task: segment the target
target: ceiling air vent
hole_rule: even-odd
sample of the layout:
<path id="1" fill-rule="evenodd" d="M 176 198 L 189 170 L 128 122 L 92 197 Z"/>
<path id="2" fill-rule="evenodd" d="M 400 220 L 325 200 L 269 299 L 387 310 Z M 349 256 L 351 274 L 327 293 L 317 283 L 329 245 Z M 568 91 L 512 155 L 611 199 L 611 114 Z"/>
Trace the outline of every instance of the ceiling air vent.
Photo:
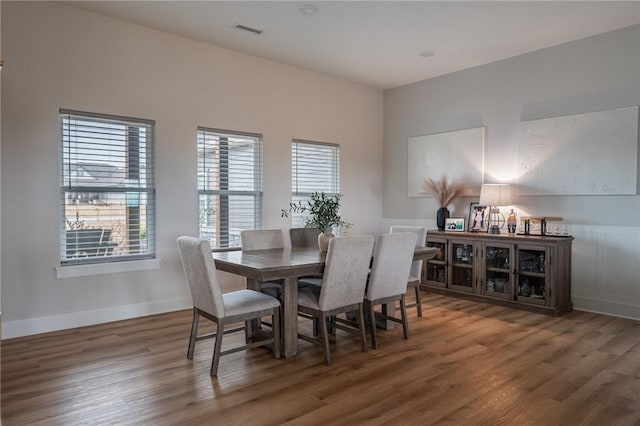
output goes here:
<path id="1" fill-rule="evenodd" d="M 255 35 L 259 35 L 263 33 L 263 30 L 256 29 L 251 27 L 236 23 L 232 27 L 237 30 Z"/>

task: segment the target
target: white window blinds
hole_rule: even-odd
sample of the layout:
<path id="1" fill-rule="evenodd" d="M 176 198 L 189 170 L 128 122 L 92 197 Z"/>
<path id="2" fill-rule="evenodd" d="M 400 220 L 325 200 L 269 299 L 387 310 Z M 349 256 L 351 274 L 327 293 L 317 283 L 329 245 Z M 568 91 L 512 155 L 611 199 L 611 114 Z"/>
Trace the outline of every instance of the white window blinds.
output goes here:
<path id="1" fill-rule="evenodd" d="M 262 174 L 261 135 L 233 132 L 202 128 L 198 128 L 197 134 L 199 211 L 199 237 L 209 240 L 212 247 L 217 249 L 241 247 L 240 232 L 244 230 L 256 229 L 260 228 L 262 197 Z"/>
<path id="2" fill-rule="evenodd" d="M 155 195 L 153 165 L 154 121 L 64 110 L 60 110 L 61 183 L 60 198 L 61 213 L 60 234 L 60 254 L 61 264 L 79 264 L 155 258 L 154 201 Z"/>
<path id="3" fill-rule="evenodd" d="M 339 182 L 339 145 L 299 140 L 292 140 L 292 202 L 305 201 L 310 201 L 312 192 L 323 192 L 328 195 L 336 195 L 340 193 Z M 292 213 L 292 227 L 304 227 L 305 219 L 305 213 Z"/>

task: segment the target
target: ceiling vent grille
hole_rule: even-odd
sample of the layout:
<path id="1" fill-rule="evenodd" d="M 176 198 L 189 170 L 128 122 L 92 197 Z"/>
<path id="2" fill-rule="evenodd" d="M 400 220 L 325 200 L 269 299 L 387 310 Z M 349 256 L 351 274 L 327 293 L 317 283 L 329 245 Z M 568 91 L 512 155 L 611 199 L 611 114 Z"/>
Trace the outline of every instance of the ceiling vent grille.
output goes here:
<path id="1" fill-rule="evenodd" d="M 233 25 L 233 28 L 237 30 L 255 35 L 260 35 L 264 32 L 261 30 L 247 26 L 240 24 L 237 23 Z"/>

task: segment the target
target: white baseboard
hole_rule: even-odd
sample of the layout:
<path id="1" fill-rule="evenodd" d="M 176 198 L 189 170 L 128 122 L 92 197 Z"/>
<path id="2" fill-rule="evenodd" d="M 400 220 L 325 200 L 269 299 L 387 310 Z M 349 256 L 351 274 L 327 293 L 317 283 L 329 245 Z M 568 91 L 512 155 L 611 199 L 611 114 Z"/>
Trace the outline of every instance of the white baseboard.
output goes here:
<path id="1" fill-rule="evenodd" d="M 619 317 L 639 321 L 640 319 L 640 306 L 626 303 L 615 302 L 609 301 L 586 297 L 576 296 L 572 297 L 573 306 L 575 310 L 583 311 Z"/>
<path id="2" fill-rule="evenodd" d="M 22 320 L 7 321 L 5 317 L 2 326 L 2 338 L 6 339 L 54 331 L 98 324 L 168 312 L 191 308 L 192 304 L 189 296 L 180 298 L 120 306 L 88 311 L 83 311 Z"/>

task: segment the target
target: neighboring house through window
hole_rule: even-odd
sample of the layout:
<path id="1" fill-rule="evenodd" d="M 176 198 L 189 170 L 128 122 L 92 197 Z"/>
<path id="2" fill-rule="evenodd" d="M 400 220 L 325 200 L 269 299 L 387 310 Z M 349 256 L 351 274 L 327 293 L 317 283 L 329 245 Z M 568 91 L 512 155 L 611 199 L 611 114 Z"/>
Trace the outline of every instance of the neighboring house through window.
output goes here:
<path id="1" fill-rule="evenodd" d="M 298 140 L 292 140 L 292 202 L 305 201 L 310 201 L 312 192 L 323 192 L 328 195 L 336 195 L 340 193 L 339 182 L 339 145 Z M 305 213 L 292 213 L 292 227 L 304 227 L 306 217 Z"/>
<path id="2" fill-rule="evenodd" d="M 64 110 L 60 109 L 61 152 L 61 181 L 60 198 L 61 210 L 60 235 L 60 254 L 61 264 L 82 264 L 155 258 L 154 205 L 155 191 L 153 169 L 154 121 Z"/>
<path id="3" fill-rule="evenodd" d="M 240 232 L 244 230 L 259 229 L 261 222 L 262 188 L 262 156 L 261 152 L 262 136 L 260 135 L 203 128 L 197 128 L 197 157 L 199 204 L 199 237 L 210 241 L 211 247 L 217 249 L 241 247 Z"/>

